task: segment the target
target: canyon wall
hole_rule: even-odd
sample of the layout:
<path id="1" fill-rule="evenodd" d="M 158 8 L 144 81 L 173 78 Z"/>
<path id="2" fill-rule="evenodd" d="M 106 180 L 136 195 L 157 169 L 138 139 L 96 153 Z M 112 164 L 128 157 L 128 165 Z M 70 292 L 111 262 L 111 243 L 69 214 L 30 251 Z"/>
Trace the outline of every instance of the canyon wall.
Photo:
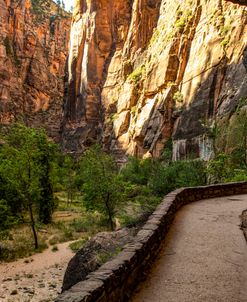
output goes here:
<path id="1" fill-rule="evenodd" d="M 222 125 L 229 120 L 241 100 L 246 100 L 247 94 L 247 12 L 246 7 L 231 2 L 238 2 L 244 4 L 244 1 L 202 0 L 171 1 L 159 0 L 126 0 L 122 1 L 104 0 L 77 0 L 73 14 L 68 69 L 68 84 L 66 89 L 62 130 L 62 139 L 63 149 L 70 152 L 80 152 L 95 142 L 101 142 L 105 148 L 120 158 L 127 154 L 149 157 L 157 157 L 161 155 L 167 141 L 172 137 L 174 148 L 174 159 L 185 158 L 189 153 L 208 159 L 213 151 L 212 133 L 216 123 Z"/>
<path id="2" fill-rule="evenodd" d="M 57 141 L 60 139 L 60 132 L 62 117 L 64 86 L 64 78 L 66 59 L 68 52 L 69 39 L 71 19 L 71 15 L 65 12 L 50 0 L 0 0 L 0 123 L 5 125 L 15 121 L 22 121 L 28 125 L 43 127 L 47 130 L 49 135 Z"/>

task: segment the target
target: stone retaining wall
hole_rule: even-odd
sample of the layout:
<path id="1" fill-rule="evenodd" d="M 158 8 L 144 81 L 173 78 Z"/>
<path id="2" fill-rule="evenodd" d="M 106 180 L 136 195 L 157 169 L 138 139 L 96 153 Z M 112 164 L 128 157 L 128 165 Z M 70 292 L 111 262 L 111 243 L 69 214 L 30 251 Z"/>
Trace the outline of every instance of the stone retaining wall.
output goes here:
<path id="1" fill-rule="evenodd" d="M 61 294 L 55 301 L 60 302 L 120 302 L 127 301 L 135 287 L 143 276 L 143 272 L 148 268 L 159 252 L 160 246 L 166 235 L 177 211 L 184 205 L 198 200 L 247 193 L 247 181 L 240 183 L 232 183 L 190 188 L 181 188 L 168 194 L 150 217 L 146 223 L 138 233 L 134 243 L 126 245 L 122 252 L 114 259 L 106 263 L 96 271 L 88 275 L 86 280 L 78 283 L 69 290 Z"/>

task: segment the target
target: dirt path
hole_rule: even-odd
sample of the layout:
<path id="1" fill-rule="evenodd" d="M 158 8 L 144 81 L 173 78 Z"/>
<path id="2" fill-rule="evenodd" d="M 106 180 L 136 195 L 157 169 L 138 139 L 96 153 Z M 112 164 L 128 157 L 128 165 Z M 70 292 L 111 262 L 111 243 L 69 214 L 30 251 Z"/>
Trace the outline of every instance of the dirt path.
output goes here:
<path id="1" fill-rule="evenodd" d="M 51 247 L 42 253 L 33 255 L 33 256 L 10 263 L 0 263 L 0 301 L 26 302 L 44 302 L 53 301 L 54 297 L 56 297 L 61 288 L 63 276 L 68 262 L 72 257 L 73 255 L 72 251 L 68 247 L 71 242 L 67 242 L 62 244 L 58 244 L 58 251 L 52 252 Z"/>
<path id="2" fill-rule="evenodd" d="M 201 201 L 185 206 L 177 215 L 175 220 L 169 232 L 166 242 L 147 279 L 137 290 L 130 302 L 234 302 L 247 302 L 247 246 L 242 232 L 239 228 L 240 220 L 239 216 L 247 207 L 247 195 L 239 195 L 239 196 L 219 198 Z"/>

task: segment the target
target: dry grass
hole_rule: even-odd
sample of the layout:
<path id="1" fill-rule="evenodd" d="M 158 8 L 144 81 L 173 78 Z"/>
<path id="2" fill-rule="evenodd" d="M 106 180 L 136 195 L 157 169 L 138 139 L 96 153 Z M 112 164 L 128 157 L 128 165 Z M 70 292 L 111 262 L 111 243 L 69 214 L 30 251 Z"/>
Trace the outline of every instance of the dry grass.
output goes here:
<path id="1" fill-rule="evenodd" d="M 53 216 L 53 223 L 46 225 L 42 225 L 37 223 L 36 227 L 39 241 L 39 250 L 34 250 L 34 241 L 30 225 L 19 225 L 11 230 L 6 238 L 0 242 L 0 261 L 13 261 L 17 259 L 26 257 L 38 252 L 41 252 L 50 246 L 55 246 L 60 243 L 76 240 L 80 240 L 70 248 L 75 251 L 89 238 L 99 232 L 108 230 L 106 219 L 99 212 L 86 212 L 82 205 L 82 196 L 79 195 L 75 196 L 73 203 L 67 203 L 67 198 L 66 193 L 62 192 L 55 195 L 59 200 L 59 205 Z M 137 200 L 134 202 L 126 202 L 117 213 L 118 227 L 134 225 L 142 220 L 143 214 L 150 211 L 142 200 Z M 153 210 L 153 205 L 151 207 Z"/>

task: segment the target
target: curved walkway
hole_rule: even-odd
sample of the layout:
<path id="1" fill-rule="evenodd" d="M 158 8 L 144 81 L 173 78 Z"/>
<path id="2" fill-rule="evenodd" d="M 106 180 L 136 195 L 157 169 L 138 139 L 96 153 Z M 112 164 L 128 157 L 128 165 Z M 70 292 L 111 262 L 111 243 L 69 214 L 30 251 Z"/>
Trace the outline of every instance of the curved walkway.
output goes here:
<path id="1" fill-rule="evenodd" d="M 139 287 L 130 302 L 247 302 L 247 246 L 242 232 L 239 227 L 240 223 L 239 215 L 247 208 L 247 195 L 239 195 L 233 196 L 199 201 L 185 206 L 178 212 L 167 236 L 163 247 L 148 276 L 147 280 L 143 283 Z"/>

